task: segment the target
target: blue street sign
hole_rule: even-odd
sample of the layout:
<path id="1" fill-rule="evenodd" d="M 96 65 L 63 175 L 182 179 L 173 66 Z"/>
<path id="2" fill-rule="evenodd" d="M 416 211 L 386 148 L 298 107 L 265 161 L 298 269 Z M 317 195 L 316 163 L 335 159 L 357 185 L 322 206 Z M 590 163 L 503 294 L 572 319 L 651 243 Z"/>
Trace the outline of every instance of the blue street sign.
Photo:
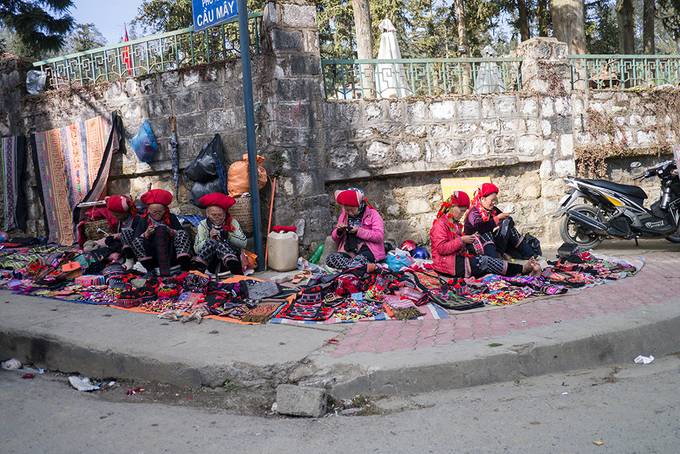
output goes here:
<path id="1" fill-rule="evenodd" d="M 194 31 L 199 31 L 226 21 L 235 17 L 238 15 L 238 5 L 237 0 L 192 0 L 193 20 Z"/>

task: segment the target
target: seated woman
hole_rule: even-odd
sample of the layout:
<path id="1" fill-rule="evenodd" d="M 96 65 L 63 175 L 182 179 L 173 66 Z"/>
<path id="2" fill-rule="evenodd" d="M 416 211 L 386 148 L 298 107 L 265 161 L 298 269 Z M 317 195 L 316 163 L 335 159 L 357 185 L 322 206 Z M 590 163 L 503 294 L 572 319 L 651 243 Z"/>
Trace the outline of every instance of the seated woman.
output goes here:
<path id="1" fill-rule="evenodd" d="M 246 248 L 247 238 L 236 219 L 229 214 L 229 210 L 236 201 L 231 197 L 221 193 L 210 193 L 198 199 L 198 203 L 206 208 L 206 219 L 200 222 L 198 226 L 194 247 L 197 255 L 194 259 L 194 267 L 202 271 L 209 270 L 219 272 L 218 268 L 228 269 L 233 275 L 243 275 L 243 270 L 240 258 L 241 249 Z"/>
<path id="2" fill-rule="evenodd" d="M 433 268 L 439 273 L 460 278 L 469 277 L 481 277 L 488 274 L 495 274 L 509 276 L 521 274 L 537 274 L 541 272 L 540 265 L 532 258 L 524 265 L 510 263 L 501 259 L 484 255 L 474 256 L 466 252 L 466 246 L 475 243 L 476 237 L 471 235 L 463 235 L 463 227 L 460 223 L 461 216 L 470 205 L 470 200 L 466 193 L 461 191 L 455 191 L 448 200 L 443 203 L 432 226 L 430 233 L 433 262 Z"/>
<path id="3" fill-rule="evenodd" d="M 343 191 L 336 192 L 336 201 L 342 208 L 336 226 L 331 235 L 337 246 L 338 253 L 330 254 L 327 258 L 326 263 L 329 267 L 341 270 L 353 268 L 380 261 L 385 258 L 384 236 L 384 223 L 379 213 L 368 204 L 362 191 L 353 188 Z"/>
<path id="4" fill-rule="evenodd" d="M 105 237 L 95 242 L 95 248 L 99 250 L 99 255 L 108 255 L 112 253 L 122 254 L 126 259 L 125 267 L 131 269 L 134 264 L 134 254 L 131 245 L 138 220 L 136 208 L 133 201 L 129 196 L 121 195 L 113 195 L 105 198 L 106 207 L 92 208 L 86 212 L 86 219 L 78 224 L 78 242 L 81 249 L 85 248 L 86 239 L 85 230 L 85 224 L 89 221 L 106 220 L 109 226 L 108 233 Z"/>
<path id="5" fill-rule="evenodd" d="M 147 207 L 147 211 L 139 218 L 131 244 L 137 258 L 149 273 L 157 267 L 159 275 L 166 276 L 170 274 L 172 267 L 178 264 L 184 270 L 189 270 L 191 256 L 190 252 L 191 248 L 190 239 L 177 217 L 169 211 L 168 207 L 173 199 L 172 194 L 166 190 L 158 189 L 152 189 L 142 195 L 140 199 Z"/>
<path id="6" fill-rule="evenodd" d="M 538 240 L 528 235 L 521 235 L 517 230 L 509 213 L 504 213 L 496 207 L 496 203 L 499 190 L 497 186 L 491 183 L 484 183 L 476 192 L 471 207 L 468 211 L 464 223 L 464 231 L 466 235 L 477 234 L 480 240 L 484 255 L 496 258 L 504 254 L 521 259 L 526 259 L 541 255 L 540 244 Z"/>

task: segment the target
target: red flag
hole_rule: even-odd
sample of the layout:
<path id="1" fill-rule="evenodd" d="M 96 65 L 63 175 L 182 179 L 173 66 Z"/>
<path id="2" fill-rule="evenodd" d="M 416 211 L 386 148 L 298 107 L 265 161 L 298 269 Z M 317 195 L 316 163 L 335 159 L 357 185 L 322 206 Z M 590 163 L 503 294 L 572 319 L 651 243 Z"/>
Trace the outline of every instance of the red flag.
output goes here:
<path id="1" fill-rule="evenodd" d="M 130 50 L 129 46 L 123 47 L 122 54 L 123 62 L 127 69 L 129 75 L 132 75 L 133 71 L 132 63 L 130 54 Z M 122 39 L 124 43 L 129 41 L 128 32 L 125 23 L 124 25 L 124 35 Z"/>

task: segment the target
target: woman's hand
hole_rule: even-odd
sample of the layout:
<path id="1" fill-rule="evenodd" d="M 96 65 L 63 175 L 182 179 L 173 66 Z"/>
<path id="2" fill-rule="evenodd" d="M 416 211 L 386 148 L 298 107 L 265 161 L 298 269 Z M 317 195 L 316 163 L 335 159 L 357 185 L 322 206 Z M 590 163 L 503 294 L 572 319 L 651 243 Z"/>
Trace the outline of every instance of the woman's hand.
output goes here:
<path id="1" fill-rule="evenodd" d="M 465 235 L 461 236 L 461 241 L 465 244 L 473 244 L 475 241 L 475 236 L 473 235 Z"/>
<path id="2" fill-rule="evenodd" d="M 146 230 L 143 235 L 144 235 L 145 238 L 148 239 L 155 233 L 155 227 L 153 224 L 149 224 Z"/>
<path id="3" fill-rule="evenodd" d="M 350 229 L 348 229 L 348 233 L 356 235 L 358 232 L 358 227 L 354 227 Z"/>
<path id="4" fill-rule="evenodd" d="M 216 240 L 220 238 L 220 234 L 219 230 L 215 229 L 216 228 L 211 228 L 210 233 L 210 238 L 214 240 Z"/>
<path id="5" fill-rule="evenodd" d="M 511 213 L 504 212 L 497 215 L 498 219 L 502 221 L 510 217 L 511 215 Z"/>

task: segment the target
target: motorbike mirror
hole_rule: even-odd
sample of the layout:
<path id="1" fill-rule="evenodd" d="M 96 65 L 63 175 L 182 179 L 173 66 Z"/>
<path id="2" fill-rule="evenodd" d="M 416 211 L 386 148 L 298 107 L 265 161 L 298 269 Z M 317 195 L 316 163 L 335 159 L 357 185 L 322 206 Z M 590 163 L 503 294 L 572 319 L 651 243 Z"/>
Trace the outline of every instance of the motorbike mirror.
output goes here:
<path id="1" fill-rule="evenodd" d="M 637 161 L 630 163 L 630 168 L 633 169 L 638 169 L 642 166 L 641 162 Z"/>

